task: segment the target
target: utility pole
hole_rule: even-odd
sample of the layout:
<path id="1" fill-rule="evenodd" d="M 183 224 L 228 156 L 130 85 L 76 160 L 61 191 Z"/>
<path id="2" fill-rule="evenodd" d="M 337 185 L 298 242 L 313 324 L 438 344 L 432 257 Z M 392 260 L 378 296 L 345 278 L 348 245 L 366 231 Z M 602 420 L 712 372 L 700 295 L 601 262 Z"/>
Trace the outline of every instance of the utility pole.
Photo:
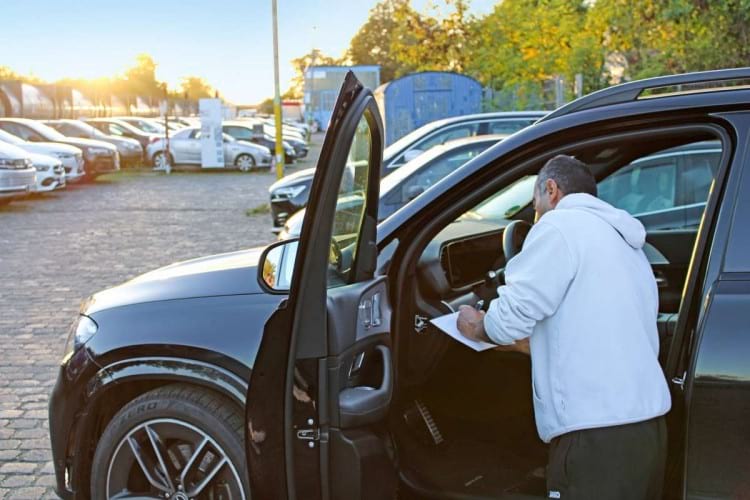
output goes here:
<path id="1" fill-rule="evenodd" d="M 285 161 L 284 156 L 282 128 L 281 105 L 279 78 L 278 32 L 277 9 L 277 0 L 272 0 L 273 38 L 274 64 L 274 103 L 275 125 L 276 136 L 275 139 L 275 158 L 277 179 L 284 177 L 284 167 Z"/>

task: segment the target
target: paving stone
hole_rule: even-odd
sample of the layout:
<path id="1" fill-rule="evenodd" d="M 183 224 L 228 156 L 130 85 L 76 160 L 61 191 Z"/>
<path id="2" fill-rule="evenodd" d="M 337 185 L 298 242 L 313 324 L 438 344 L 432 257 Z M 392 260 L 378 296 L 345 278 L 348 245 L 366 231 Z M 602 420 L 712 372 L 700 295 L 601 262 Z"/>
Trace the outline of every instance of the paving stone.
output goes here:
<path id="1" fill-rule="evenodd" d="M 259 246 L 273 241 L 270 214 L 264 213 L 248 217 L 245 211 L 268 203 L 268 188 L 276 179 L 272 173 L 195 172 L 169 175 L 127 171 L 103 177 L 91 184 L 70 186 L 65 190 L 14 202 L 0 209 L 0 340 L 3 352 L 0 362 L 0 465 L 11 468 L 20 467 L 19 472 L 7 473 L 0 468 L 0 498 L 56 498 L 53 491 L 54 477 L 48 433 L 47 400 L 56 380 L 69 326 L 75 318 L 81 301 L 95 292 L 118 284 L 150 270 L 187 259 Z M 312 158 L 298 165 L 296 169 L 313 167 L 316 159 Z"/>
<path id="2" fill-rule="evenodd" d="M 36 468 L 36 464 L 27 462 L 9 462 L 4 464 L 0 465 L 0 473 L 7 474 L 28 474 L 33 472 Z"/>

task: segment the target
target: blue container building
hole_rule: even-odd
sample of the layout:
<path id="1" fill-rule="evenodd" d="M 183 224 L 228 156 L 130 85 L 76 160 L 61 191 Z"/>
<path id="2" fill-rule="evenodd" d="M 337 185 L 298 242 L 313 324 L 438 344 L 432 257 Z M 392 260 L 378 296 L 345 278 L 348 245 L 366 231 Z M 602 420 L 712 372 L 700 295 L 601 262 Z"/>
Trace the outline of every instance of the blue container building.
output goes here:
<path id="1" fill-rule="evenodd" d="M 304 95 L 305 121 L 309 123 L 316 122 L 321 130 L 326 131 L 337 98 L 347 72 L 351 70 L 365 87 L 374 89 L 380 85 L 380 66 L 374 65 L 360 65 L 356 66 L 310 66 L 305 73 Z"/>
<path id="2" fill-rule="evenodd" d="M 439 119 L 481 112 L 482 92 L 481 84 L 473 78 L 458 73 L 430 71 L 410 74 L 382 85 L 376 89 L 375 96 L 382 114 L 385 130 L 385 144 L 389 145 L 410 132 L 428 123 Z"/>

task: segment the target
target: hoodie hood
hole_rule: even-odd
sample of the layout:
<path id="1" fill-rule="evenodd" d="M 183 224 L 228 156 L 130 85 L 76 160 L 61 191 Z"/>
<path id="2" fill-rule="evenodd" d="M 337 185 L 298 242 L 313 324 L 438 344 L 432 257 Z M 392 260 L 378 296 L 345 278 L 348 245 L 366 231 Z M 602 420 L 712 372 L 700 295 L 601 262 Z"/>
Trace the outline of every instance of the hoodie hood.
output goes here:
<path id="1" fill-rule="evenodd" d="M 588 194 L 582 193 L 574 193 L 563 197 L 555 208 L 555 210 L 564 210 L 569 209 L 582 210 L 598 217 L 614 228 L 630 246 L 635 249 L 639 249 L 643 247 L 645 242 L 646 232 L 642 223 L 624 210 L 616 208 L 608 203 L 598 198 Z"/>

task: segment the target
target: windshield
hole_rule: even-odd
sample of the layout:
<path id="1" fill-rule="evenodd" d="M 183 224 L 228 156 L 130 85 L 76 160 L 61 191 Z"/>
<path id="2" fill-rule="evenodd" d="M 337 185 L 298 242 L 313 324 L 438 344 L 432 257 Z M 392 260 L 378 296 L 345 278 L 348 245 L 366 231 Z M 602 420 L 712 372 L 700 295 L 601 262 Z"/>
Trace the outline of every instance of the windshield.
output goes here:
<path id="1" fill-rule="evenodd" d="M 149 122 L 145 120 L 135 119 L 128 119 L 124 120 L 134 125 L 139 128 L 143 131 L 151 133 L 162 133 L 163 129 L 155 124 Z"/>
<path id="2" fill-rule="evenodd" d="M 3 130 L 0 130 L 0 140 L 2 142 L 19 146 L 24 146 L 27 142 L 18 137 Z"/>
<path id="3" fill-rule="evenodd" d="M 444 122 L 443 120 L 439 120 L 427 124 L 409 133 L 384 149 L 383 157 L 383 161 L 387 161 L 421 137 L 431 131 L 440 127 Z"/>
<path id="4" fill-rule="evenodd" d="M 495 220 L 510 219 L 532 202 L 534 187 L 537 175 L 529 175 L 521 178 L 494 195 L 460 217 L 461 219 L 480 220 Z"/>
<path id="5" fill-rule="evenodd" d="M 51 127 L 35 121 L 30 120 L 23 123 L 31 128 L 39 134 L 43 136 L 45 140 L 56 141 L 64 141 L 68 138 L 61 133 Z"/>

